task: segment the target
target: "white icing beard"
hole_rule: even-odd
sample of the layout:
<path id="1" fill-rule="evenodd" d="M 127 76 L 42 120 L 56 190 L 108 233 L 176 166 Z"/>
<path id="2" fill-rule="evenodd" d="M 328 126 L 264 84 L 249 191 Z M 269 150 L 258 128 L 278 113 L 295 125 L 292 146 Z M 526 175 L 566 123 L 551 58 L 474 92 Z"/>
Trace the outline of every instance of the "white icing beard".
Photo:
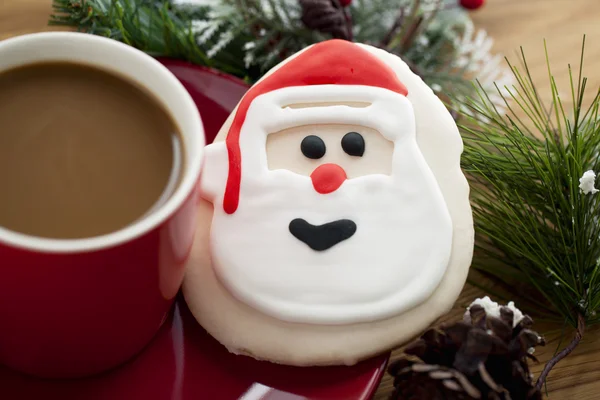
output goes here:
<path id="1" fill-rule="evenodd" d="M 266 314 L 285 321 L 316 324 L 347 324 L 379 320 L 397 315 L 425 301 L 435 290 L 445 273 L 451 253 L 452 237 L 452 222 L 441 192 L 416 143 L 413 111 L 407 99 L 382 89 L 360 87 L 361 99 L 374 103 L 365 109 L 350 109 L 344 106 L 319 107 L 296 110 L 280 107 L 289 103 L 291 93 L 295 102 L 302 102 L 302 88 L 283 89 L 259 97 L 252 103 L 241 133 L 242 173 L 239 208 L 229 216 L 222 209 L 222 189 L 212 200 L 215 204 L 211 233 L 211 254 L 216 274 L 224 285 L 236 298 Z M 265 147 L 267 133 L 307 123 L 325 122 L 359 124 L 372 127 L 394 142 L 392 175 L 370 175 L 346 180 L 337 191 L 321 195 L 315 191 L 310 178 L 285 170 L 268 171 Z M 324 251 L 315 251 L 290 233 L 289 223 L 300 217 L 315 226 L 343 219 L 351 220 L 358 226 L 354 235 Z M 319 96 L 320 101 L 352 101 L 348 88 L 337 87 L 337 96 Z"/>

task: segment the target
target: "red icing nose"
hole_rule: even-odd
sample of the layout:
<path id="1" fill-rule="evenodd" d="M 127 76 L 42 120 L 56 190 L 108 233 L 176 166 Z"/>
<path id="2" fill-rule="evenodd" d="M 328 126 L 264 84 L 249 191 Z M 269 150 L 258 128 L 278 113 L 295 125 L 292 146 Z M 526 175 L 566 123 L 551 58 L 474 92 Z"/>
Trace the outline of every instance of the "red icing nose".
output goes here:
<path id="1" fill-rule="evenodd" d="M 343 168 L 336 164 L 323 164 L 314 170 L 311 175 L 312 182 L 315 189 L 318 193 L 325 194 L 333 192 L 337 190 L 347 178 L 347 176 Z"/>

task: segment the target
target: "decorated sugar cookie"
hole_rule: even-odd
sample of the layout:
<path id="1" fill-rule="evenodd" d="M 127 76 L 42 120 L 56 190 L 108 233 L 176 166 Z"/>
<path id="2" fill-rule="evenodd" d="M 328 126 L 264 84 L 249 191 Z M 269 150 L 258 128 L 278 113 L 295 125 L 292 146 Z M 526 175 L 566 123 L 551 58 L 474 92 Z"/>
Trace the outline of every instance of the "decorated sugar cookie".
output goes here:
<path id="1" fill-rule="evenodd" d="M 213 143 L 206 148 L 205 162 L 200 184 L 202 200 L 196 242 L 184 284 L 184 294 L 194 316 L 204 328 L 232 352 L 292 365 L 351 364 L 410 339 L 451 308 L 465 281 L 473 250 L 473 227 L 468 195 L 470 190 L 460 169 L 462 142 L 453 119 L 439 99 L 398 57 L 373 47 L 333 39 L 309 47 L 273 69 L 248 91 Z"/>

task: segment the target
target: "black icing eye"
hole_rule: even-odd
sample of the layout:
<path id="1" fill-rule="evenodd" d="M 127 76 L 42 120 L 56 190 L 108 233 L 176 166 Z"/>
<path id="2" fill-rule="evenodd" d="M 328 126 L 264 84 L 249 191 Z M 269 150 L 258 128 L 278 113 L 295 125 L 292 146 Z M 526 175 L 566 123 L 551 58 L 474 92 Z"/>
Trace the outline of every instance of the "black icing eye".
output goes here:
<path id="1" fill-rule="evenodd" d="M 342 139 L 341 144 L 343 149 L 348 155 L 353 156 L 362 157 L 365 151 L 365 143 L 364 139 L 362 135 L 356 132 L 348 132 Z"/>
<path id="2" fill-rule="evenodd" d="M 324 141 L 320 137 L 313 135 L 309 135 L 304 138 L 301 143 L 301 150 L 304 156 L 310 159 L 320 159 L 325 155 L 326 151 L 326 147 Z"/>

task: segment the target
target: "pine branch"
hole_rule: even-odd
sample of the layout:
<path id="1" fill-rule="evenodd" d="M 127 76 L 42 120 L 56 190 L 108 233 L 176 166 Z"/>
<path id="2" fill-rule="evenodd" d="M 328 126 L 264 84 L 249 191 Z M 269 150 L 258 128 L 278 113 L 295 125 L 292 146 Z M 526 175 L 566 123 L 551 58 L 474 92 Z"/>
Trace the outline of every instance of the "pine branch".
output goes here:
<path id="1" fill-rule="evenodd" d="M 541 391 L 542 387 L 546 382 L 548 376 L 552 369 L 563 359 L 570 355 L 573 351 L 579 344 L 583 338 L 585 330 L 585 319 L 579 314 L 578 319 L 577 330 L 571 342 L 560 352 L 553 357 L 545 366 L 536 383 L 535 388 L 537 391 Z"/>
<path id="2" fill-rule="evenodd" d="M 195 27 L 198 21 L 208 21 L 207 10 L 203 8 L 197 8 L 195 13 L 188 12 L 183 13 L 174 8 L 168 0 L 53 0 L 54 13 L 49 22 L 50 24 L 72 27 L 80 31 L 107 37 L 124 42 L 152 55 L 182 59 L 201 65 L 218 69 L 245 78 L 245 69 L 241 60 L 229 57 L 225 60 L 218 58 L 211 58 L 208 53 L 214 41 L 206 42 L 205 46 L 198 45 Z"/>
<path id="3" fill-rule="evenodd" d="M 586 170 L 600 171 L 600 89 L 596 88 L 590 104 L 585 106 L 587 80 L 583 75 L 585 44 L 584 37 L 578 69 L 569 67 L 571 109 L 567 109 L 559 93 L 546 51 L 550 97 L 549 105 L 542 101 L 539 89 L 534 85 L 526 58 L 522 50 L 519 68 L 506 60 L 515 78 L 515 85 L 502 91 L 498 86 L 497 94 L 509 112 L 505 115 L 499 111 L 481 85 L 476 87 L 475 96 L 465 99 L 462 104 L 468 111 L 460 127 L 464 141 L 462 165 L 470 180 L 477 245 L 473 265 L 477 270 L 502 282 L 500 288 L 512 298 L 518 298 L 530 313 L 553 316 L 576 329 L 573 339 L 547 363 L 537 382 L 537 390 L 542 387 L 553 367 L 572 352 L 582 339 L 586 327 L 600 322 L 600 199 L 599 195 L 581 190 L 579 180 Z"/>
<path id="4" fill-rule="evenodd" d="M 175 4 L 168 0 L 54 0 L 54 11 L 49 24 L 68 26 L 84 32 L 105 36 L 127 43 L 152 55 L 183 59 L 199 65 L 215 68 L 253 82 L 260 78 L 265 72 L 289 56 L 312 44 L 331 38 L 332 34 L 310 29 L 302 23 L 302 10 L 297 0 L 218 0 L 209 6 Z M 350 7 L 342 10 L 346 26 L 352 28 L 348 38 L 354 37 L 356 41 L 375 45 L 384 44 L 384 48 L 399 55 L 429 84 L 440 88 L 441 92 L 456 92 L 457 87 L 465 91 L 470 78 L 459 69 L 450 69 L 458 55 L 456 36 L 468 18 L 466 12 L 447 11 L 449 0 L 439 0 L 433 12 L 423 13 L 419 6 L 420 2 L 413 0 L 355 0 Z M 399 19 L 389 10 L 397 10 L 404 16 Z M 388 43 L 401 43 L 400 47 Z"/>
<path id="5" fill-rule="evenodd" d="M 72 27 L 80 31 L 112 38 L 129 44 L 152 55 L 182 59 L 198 65 L 212 67 L 251 81 L 258 79 L 267 70 L 287 56 L 310 44 L 324 39 L 322 36 L 304 29 L 299 29 L 300 21 L 291 27 L 286 25 L 289 9 L 282 5 L 285 0 L 272 0 L 276 10 L 271 15 L 267 15 L 264 9 L 250 8 L 250 12 L 242 13 L 238 11 L 252 4 L 247 0 L 223 0 L 219 6 L 213 7 L 187 5 L 176 8 L 169 0 L 53 0 L 54 13 L 51 17 L 49 24 Z M 265 36 L 262 32 L 275 32 L 281 38 L 294 37 L 295 47 L 283 55 L 276 54 L 269 65 L 260 64 L 267 59 L 268 51 L 263 58 L 256 56 L 257 67 L 246 65 L 246 45 Z"/>
<path id="6" fill-rule="evenodd" d="M 544 105 L 531 77 L 525 56 L 521 56 L 522 68 L 509 64 L 517 83 L 504 95 L 498 87 L 498 94 L 508 110 L 507 116 L 499 112 L 486 91 L 480 86 L 476 87 L 476 95 L 462 102 L 472 116 L 466 115 L 461 128 L 465 145 L 462 163 L 472 185 L 472 201 L 478 245 L 473 267 L 508 283 L 508 287 L 522 288 L 525 279 L 527 297 L 541 303 L 559 318 L 565 320 L 573 327 L 581 326 L 580 314 L 586 326 L 599 322 L 597 314 L 600 304 L 600 196 L 581 192 L 579 179 L 585 171 L 599 168 L 600 130 L 598 115 L 600 96 L 596 95 L 588 107 L 584 106 L 586 82 L 581 65 L 576 77 L 570 66 L 570 89 L 572 109 L 566 110 L 549 66 L 548 74 L 551 103 Z"/>

